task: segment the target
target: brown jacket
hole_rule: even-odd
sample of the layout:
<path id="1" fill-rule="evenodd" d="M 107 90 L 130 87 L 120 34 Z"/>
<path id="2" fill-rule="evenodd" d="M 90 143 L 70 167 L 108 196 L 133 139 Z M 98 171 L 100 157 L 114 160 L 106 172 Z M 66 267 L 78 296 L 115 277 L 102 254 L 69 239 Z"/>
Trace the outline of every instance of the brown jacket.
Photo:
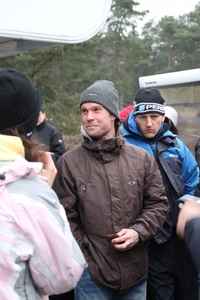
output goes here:
<path id="1" fill-rule="evenodd" d="M 126 143 L 120 132 L 117 137 L 109 140 L 90 141 L 86 138 L 82 145 L 64 154 L 57 162 L 58 173 L 57 184 L 57 192 L 61 202 L 64 206 L 72 231 L 80 246 L 88 262 L 91 275 L 94 281 L 105 286 L 124 292 L 147 278 L 148 246 L 149 239 L 157 233 L 164 223 L 168 209 L 168 204 L 161 176 L 155 161 L 146 151 L 138 147 Z M 119 231 L 124 228 L 134 228 L 139 234 L 141 242 L 135 247 L 130 250 L 123 252 L 116 251 L 106 239 L 106 235 L 111 233 Z"/>

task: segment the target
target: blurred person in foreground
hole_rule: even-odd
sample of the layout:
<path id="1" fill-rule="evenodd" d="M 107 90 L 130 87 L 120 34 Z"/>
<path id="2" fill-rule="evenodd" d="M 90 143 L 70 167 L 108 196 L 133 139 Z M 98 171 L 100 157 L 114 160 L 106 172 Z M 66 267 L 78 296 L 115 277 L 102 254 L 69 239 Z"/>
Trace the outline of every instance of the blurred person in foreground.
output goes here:
<path id="1" fill-rule="evenodd" d="M 111 81 L 99 80 L 85 90 L 80 99 L 80 108 L 82 119 L 81 131 L 84 138 L 82 145 L 73 149 L 61 156 L 57 162 L 58 173 L 57 180 L 58 196 L 65 209 L 73 233 L 83 252 L 88 264 L 75 290 L 75 300 L 126 300 L 130 299 L 137 300 L 146 300 L 146 288 L 148 252 L 149 240 L 157 233 L 164 223 L 168 209 L 168 203 L 160 173 L 156 162 L 146 151 L 126 143 L 119 129 L 118 101 L 119 103 L 118 93 Z"/>
<path id="2" fill-rule="evenodd" d="M 55 193 L 50 187 L 54 180 L 57 171 L 49 153 L 39 151 L 39 145 L 30 138 L 37 122 L 40 106 L 40 93 L 25 75 L 13 69 L 0 69 L 0 74 L 0 191 L 0 264 L 0 294 L 2 300 L 21 299 L 48 299 L 47 295 L 63 293 L 74 288 L 82 274 L 85 265 L 85 261 L 81 251 L 72 235 L 64 210 Z"/>
<path id="3" fill-rule="evenodd" d="M 178 218 L 177 229 L 176 228 L 177 234 L 181 239 L 185 239 L 186 244 L 190 251 L 194 261 L 198 270 L 200 270 L 200 203 L 193 202 L 188 200 L 184 204 L 180 211 Z"/>
<path id="4" fill-rule="evenodd" d="M 198 300 L 198 273 L 190 254 L 184 242 L 179 239 L 176 234 L 176 224 L 172 223 L 171 216 L 175 202 L 181 197 L 186 194 L 194 195 L 195 189 L 198 182 L 198 171 L 197 164 L 193 155 L 183 142 L 177 136 L 170 131 L 170 123 L 166 122 L 164 100 L 158 89 L 139 89 L 136 94 L 134 100 L 134 109 L 124 121 L 121 128 L 127 142 L 146 150 L 154 157 L 159 167 L 163 180 L 170 207 L 170 211 L 162 229 L 158 233 L 150 242 L 149 249 L 148 279 L 147 284 L 147 300 Z"/>

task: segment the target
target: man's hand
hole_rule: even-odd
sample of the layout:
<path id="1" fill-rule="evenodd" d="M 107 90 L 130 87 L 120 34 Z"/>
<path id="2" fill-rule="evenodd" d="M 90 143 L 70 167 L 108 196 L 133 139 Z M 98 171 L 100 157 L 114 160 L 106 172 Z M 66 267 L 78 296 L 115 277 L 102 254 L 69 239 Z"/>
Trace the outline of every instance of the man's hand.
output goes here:
<path id="1" fill-rule="evenodd" d="M 135 230 L 131 229 L 123 229 L 120 231 L 116 233 L 120 236 L 117 238 L 112 239 L 111 243 L 114 248 L 119 251 L 124 251 L 129 250 L 134 247 L 134 246 L 138 244 L 139 240 L 139 235 Z"/>
<path id="2" fill-rule="evenodd" d="M 200 204 L 192 201 L 187 200 L 189 201 L 185 201 L 185 202 L 179 213 L 176 232 L 179 237 L 183 239 L 184 237 L 185 228 L 186 222 L 194 218 L 199 217 L 200 217 Z"/>

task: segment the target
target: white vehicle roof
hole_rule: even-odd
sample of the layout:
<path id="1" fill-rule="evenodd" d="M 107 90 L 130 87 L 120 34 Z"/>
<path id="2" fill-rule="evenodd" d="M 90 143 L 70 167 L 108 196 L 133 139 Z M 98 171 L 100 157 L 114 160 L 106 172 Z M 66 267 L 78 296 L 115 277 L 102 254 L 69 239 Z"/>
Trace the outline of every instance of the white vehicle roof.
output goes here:
<path id="1" fill-rule="evenodd" d="M 20 46 L 18 44 L 19 51 L 23 52 L 23 48 L 30 48 L 30 50 L 34 49 L 34 44 L 36 48 L 49 47 L 58 44 L 74 44 L 83 42 L 91 38 L 98 33 L 106 21 L 110 11 L 112 0 L 31 0 L 2 0 L 0 3 L 1 18 L 0 19 L 0 47 L 4 45 L 5 50 L 9 43 L 14 42 L 14 43 L 23 41 Z"/>

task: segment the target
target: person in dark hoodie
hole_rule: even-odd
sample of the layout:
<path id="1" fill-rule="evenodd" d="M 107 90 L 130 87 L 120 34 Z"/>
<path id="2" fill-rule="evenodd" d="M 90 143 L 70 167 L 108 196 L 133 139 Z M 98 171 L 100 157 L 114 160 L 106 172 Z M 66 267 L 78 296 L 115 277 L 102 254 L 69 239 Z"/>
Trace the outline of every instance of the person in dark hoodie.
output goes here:
<path id="1" fill-rule="evenodd" d="M 42 108 L 40 108 L 38 120 L 36 127 L 34 131 L 33 136 L 35 138 L 41 143 L 45 144 L 47 148 L 46 150 L 50 152 L 55 154 L 55 163 L 59 157 L 66 152 L 66 150 L 64 142 L 61 134 L 58 129 L 50 124 L 46 121 L 46 114 Z"/>
<path id="2" fill-rule="evenodd" d="M 183 142 L 174 134 L 169 130 L 170 126 L 169 122 L 165 123 L 165 111 L 164 102 L 165 102 L 158 89 L 139 89 L 134 98 L 134 111 L 130 113 L 121 126 L 121 130 L 123 133 L 127 142 L 140 147 L 148 151 L 155 159 L 161 172 L 167 195 L 170 207 L 170 211 L 162 229 L 150 242 L 149 249 L 149 263 L 147 287 L 147 300 L 198 300 L 198 273 L 190 254 L 184 242 L 179 239 L 176 234 L 176 226 L 172 221 L 170 217 L 173 211 L 173 207 L 178 198 L 186 194 L 193 195 L 199 179 L 197 164 L 193 155 Z"/>

